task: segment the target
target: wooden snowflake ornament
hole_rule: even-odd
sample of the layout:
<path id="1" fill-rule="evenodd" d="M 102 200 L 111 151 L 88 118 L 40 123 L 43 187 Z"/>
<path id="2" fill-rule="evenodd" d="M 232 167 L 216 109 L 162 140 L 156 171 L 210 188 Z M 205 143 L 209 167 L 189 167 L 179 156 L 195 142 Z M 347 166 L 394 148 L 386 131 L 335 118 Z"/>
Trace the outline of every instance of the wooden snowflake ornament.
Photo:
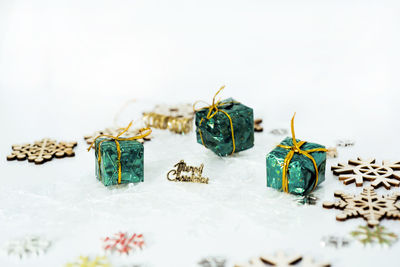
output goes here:
<path id="1" fill-rule="evenodd" d="M 73 148 L 78 144 L 75 142 L 61 142 L 57 143 L 57 141 L 50 139 L 45 138 L 40 141 L 37 141 L 33 144 L 12 145 L 12 153 L 7 157 L 7 161 L 16 160 L 20 161 L 28 159 L 29 162 L 33 162 L 36 164 L 41 164 L 52 159 L 54 157 L 58 158 L 69 157 L 73 157 L 75 154 Z"/>
<path id="2" fill-rule="evenodd" d="M 299 205 L 316 205 L 316 204 L 319 199 L 318 197 L 313 194 L 308 194 L 304 196 L 299 196 L 294 199 Z"/>
<path id="3" fill-rule="evenodd" d="M 334 208 L 343 210 L 343 212 L 335 217 L 339 221 L 344 221 L 351 218 L 357 217 L 361 217 L 365 219 L 370 227 L 379 225 L 379 221 L 385 217 L 387 218 L 400 219 L 400 203 L 395 203 L 400 197 L 400 192 L 397 192 L 389 196 L 378 196 L 373 187 L 366 187 L 361 194 L 357 196 L 353 196 L 340 191 L 335 192 L 334 196 L 340 199 L 336 202 L 324 202 L 322 207 L 330 209 Z"/>
<path id="4" fill-rule="evenodd" d="M 350 245 L 350 240 L 345 237 L 337 236 L 324 236 L 321 240 L 321 246 L 324 247 L 333 247 L 337 249 L 346 247 Z"/>
<path id="5" fill-rule="evenodd" d="M 94 142 L 95 138 L 100 135 L 107 135 L 116 136 L 120 133 L 123 128 L 106 128 L 106 129 L 99 131 L 94 132 L 93 134 L 84 136 L 84 138 L 87 144 L 90 145 Z M 124 133 L 121 137 L 129 137 L 137 135 L 140 131 L 137 129 L 129 129 L 128 131 Z M 150 135 L 138 140 L 137 141 L 143 144 L 146 141 L 150 141 L 153 137 Z"/>
<path id="6" fill-rule="evenodd" d="M 269 266 L 284 267 L 296 266 L 301 267 L 330 267 L 331 265 L 327 263 L 316 263 L 312 258 L 303 257 L 299 255 L 293 256 L 288 256 L 283 252 L 279 252 L 273 256 L 267 255 L 256 258 L 250 261 L 250 263 L 242 265 L 235 265 L 235 267 L 265 267 Z"/>
<path id="7" fill-rule="evenodd" d="M 206 257 L 208 258 L 203 258 L 202 260 L 198 262 L 198 266 L 205 267 L 225 267 L 226 265 L 226 259 L 218 257 Z"/>
<path id="8" fill-rule="evenodd" d="M 360 158 L 356 160 L 349 160 L 347 164 L 343 164 L 339 163 L 337 166 L 332 166 L 331 169 L 335 175 L 338 175 L 340 180 L 346 185 L 356 182 L 355 183 L 358 187 L 362 186 L 364 181 L 372 181 L 371 186 L 376 188 L 382 185 L 387 189 L 389 189 L 393 186 L 400 186 L 400 161 L 396 162 L 383 161 L 382 165 L 375 164 L 375 159 L 364 160 Z"/>
<path id="9" fill-rule="evenodd" d="M 349 234 L 353 237 L 359 241 L 364 245 L 377 243 L 381 245 L 385 245 L 389 246 L 391 245 L 398 240 L 398 236 L 394 233 L 393 232 L 389 232 L 385 227 L 381 226 L 377 226 L 373 228 L 372 229 L 367 226 L 360 226 L 359 225 L 358 230 L 353 231 Z"/>
<path id="10" fill-rule="evenodd" d="M 263 128 L 261 124 L 262 124 L 263 120 L 259 118 L 257 119 L 255 119 L 254 122 L 254 131 L 257 132 L 262 132 L 263 130 Z"/>

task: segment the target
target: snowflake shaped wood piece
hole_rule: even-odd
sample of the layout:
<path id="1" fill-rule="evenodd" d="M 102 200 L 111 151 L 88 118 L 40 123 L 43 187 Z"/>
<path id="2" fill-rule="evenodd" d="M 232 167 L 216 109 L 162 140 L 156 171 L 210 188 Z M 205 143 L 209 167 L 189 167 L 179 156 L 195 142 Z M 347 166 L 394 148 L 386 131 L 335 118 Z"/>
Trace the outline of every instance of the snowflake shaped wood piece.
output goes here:
<path id="1" fill-rule="evenodd" d="M 106 128 L 106 129 L 99 131 L 94 132 L 93 134 L 84 136 L 84 138 L 87 144 L 90 145 L 92 144 L 97 136 L 105 134 L 106 135 L 116 136 L 125 128 Z M 129 129 L 128 131 L 124 133 L 121 137 L 130 137 L 135 136 L 139 133 L 139 129 Z M 150 135 L 140 139 L 135 140 L 143 144 L 146 141 L 150 141 L 153 137 Z"/>
<path id="2" fill-rule="evenodd" d="M 15 240 L 11 241 L 6 244 L 4 249 L 5 249 L 8 255 L 19 256 L 17 257 L 21 258 L 32 255 L 40 255 L 45 253 L 50 246 L 51 242 L 47 240 L 37 236 L 29 236 L 22 239 Z"/>
<path id="3" fill-rule="evenodd" d="M 116 234 L 112 237 L 108 237 L 103 240 L 105 244 L 104 248 L 106 251 L 123 253 L 127 254 L 131 251 L 135 250 L 136 249 L 142 249 L 144 245 L 144 241 L 143 236 L 144 235 L 135 233 L 131 235 L 121 232 Z"/>
<path id="4" fill-rule="evenodd" d="M 45 138 L 32 144 L 12 145 L 12 152 L 7 158 L 8 161 L 14 160 L 18 160 L 20 161 L 28 159 L 29 162 L 33 162 L 36 164 L 41 164 L 52 159 L 53 157 L 60 158 L 67 157 L 71 157 L 75 155 L 73 148 L 78 144 L 75 142 L 61 142 L 57 143 L 57 141 L 50 139 Z"/>
<path id="5" fill-rule="evenodd" d="M 395 162 L 383 161 L 382 165 L 375 164 L 375 159 L 364 160 L 360 158 L 356 160 L 349 160 L 347 164 L 342 164 L 340 163 L 336 166 L 332 166 L 331 169 L 335 175 L 338 175 L 340 180 L 346 185 L 356 182 L 355 183 L 358 187 L 362 186 L 364 181 L 372 181 L 371 186 L 376 188 L 382 185 L 387 189 L 389 189 L 393 186 L 400 186 L 400 161 Z"/>
<path id="6" fill-rule="evenodd" d="M 299 267 L 330 267 L 330 264 L 326 263 L 316 263 L 313 259 L 305 257 L 304 259 L 301 255 L 291 256 L 287 256 L 284 252 L 279 252 L 273 256 L 267 255 L 259 257 L 250 261 L 250 263 L 245 265 L 235 265 L 235 267 L 265 267 L 269 266 L 284 267 L 298 266 Z"/>
<path id="7" fill-rule="evenodd" d="M 209 258 L 205 258 L 198 262 L 198 265 L 202 267 L 225 267 L 226 261 L 226 259 L 217 257 L 207 257 Z"/>
<path id="8" fill-rule="evenodd" d="M 263 130 L 263 128 L 261 124 L 262 124 L 263 120 L 259 118 L 257 119 L 255 119 L 254 122 L 254 132 L 262 132 Z"/>
<path id="9" fill-rule="evenodd" d="M 90 260 L 89 257 L 80 256 L 77 262 L 72 263 L 68 263 L 64 266 L 67 267 L 109 267 L 111 266 L 108 261 L 106 257 L 101 257 L 97 256 L 94 260 Z"/>
<path id="10" fill-rule="evenodd" d="M 324 236 L 321 241 L 321 245 L 324 247 L 333 247 L 337 249 L 340 248 L 346 247 L 350 245 L 350 241 L 348 238 L 337 236 Z"/>
<path id="11" fill-rule="evenodd" d="M 370 227 L 378 225 L 380 220 L 385 217 L 396 219 L 400 219 L 400 203 L 396 203 L 397 199 L 400 198 L 400 192 L 397 192 L 389 196 L 378 196 L 373 187 L 366 187 L 361 194 L 357 196 L 353 196 L 340 191 L 335 192 L 334 196 L 340 199 L 336 202 L 324 202 L 323 207 L 328 209 L 333 208 L 344 210 L 341 214 L 337 215 L 336 218 L 339 221 L 343 221 L 355 217 L 361 217 L 365 219 Z"/>
<path id="12" fill-rule="evenodd" d="M 354 140 L 346 139 L 341 139 L 336 141 L 336 145 L 339 147 L 346 147 L 353 146 L 355 145 L 355 141 Z"/>
<path id="13" fill-rule="evenodd" d="M 299 205 L 315 205 L 319 199 L 318 197 L 313 194 L 308 194 L 308 195 L 296 197 L 295 200 Z"/>
<path id="14" fill-rule="evenodd" d="M 372 229 L 366 226 L 359 226 L 357 230 L 351 232 L 350 235 L 359 241 L 364 245 L 377 243 L 381 245 L 386 245 L 390 246 L 391 245 L 398 240 L 398 236 L 394 233 L 390 232 L 388 232 L 386 228 L 382 226 L 377 226 Z"/>
<path id="15" fill-rule="evenodd" d="M 270 134 L 275 135 L 280 135 L 278 136 L 285 135 L 288 133 L 288 130 L 283 128 L 276 128 L 278 129 L 274 129 L 270 131 Z"/>

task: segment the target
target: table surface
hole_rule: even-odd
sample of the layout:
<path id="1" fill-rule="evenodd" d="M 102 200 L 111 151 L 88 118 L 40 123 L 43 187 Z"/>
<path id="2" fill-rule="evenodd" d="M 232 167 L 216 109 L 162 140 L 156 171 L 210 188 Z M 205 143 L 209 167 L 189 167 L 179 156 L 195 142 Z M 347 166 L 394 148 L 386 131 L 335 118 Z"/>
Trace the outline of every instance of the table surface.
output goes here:
<path id="1" fill-rule="evenodd" d="M 305 1 L 301 4 L 295 1 L 194 1 L 172 0 L 167 2 L 149 1 L 34 1 L 0 1 L 0 123 L 2 127 L 0 143 L 0 244 L 30 234 L 37 234 L 53 241 L 46 255 L 20 260 L 0 254 L 1 266 L 60 266 L 82 255 L 104 255 L 101 239 L 120 231 L 144 233 L 146 248 L 128 256 L 108 255 L 113 266 L 133 265 L 184 267 L 195 266 L 202 257 L 219 256 L 228 259 L 228 267 L 254 257 L 283 250 L 290 254 L 300 254 L 341 267 L 389 265 L 394 266 L 400 245 L 364 247 L 356 242 L 343 250 L 320 246 L 321 237 L 329 235 L 344 236 L 366 222 L 359 218 L 338 223 L 334 218 L 340 211 L 323 209 L 321 202 L 334 199 L 333 191 L 340 190 L 356 194 L 363 190 L 352 185 L 344 186 L 330 170 L 332 165 L 359 157 L 399 161 L 398 123 L 400 38 L 398 34 L 400 4 L 395 1 Z M 220 97 L 232 97 L 253 108 L 256 117 L 263 118 L 264 132 L 255 134 L 255 148 L 228 157 L 220 158 L 197 143 L 193 132 L 183 136 L 154 129 L 153 140 L 145 144 L 145 183 L 117 188 L 105 188 L 94 176 L 94 154 L 88 151 L 82 136 L 115 124 L 124 125 L 133 119 L 136 127 L 140 126 L 141 113 L 160 103 L 173 104 L 205 100 L 210 103 L 213 95 L 222 84 L 228 85 Z M 269 131 L 276 128 L 288 129 L 293 112 L 297 112 L 295 125 L 297 138 L 331 146 L 340 138 L 355 139 L 355 147 L 338 148 L 339 158 L 327 160 L 326 180 L 315 192 L 319 199 L 316 206 L 298 206 L 294 197 L 266 187 L 265 156 L 284 137 L 271 135 Z M 12 144 L 32 142 L 47 136 L 62 141 L 78 141 L 75 157 L 53 160 L 40 166 L 31 163 L 5 161 Z M 204 175 L 210 178 L 209 185 L 169 182 L 165 174 L 181 159 L 194 166 L 204 163 Z M 400 235 L 400 221 L 384 220 L 380 224 Z M 398 188 L 387 190 L 380 188 L 378 194 L 398 192 Z"/>

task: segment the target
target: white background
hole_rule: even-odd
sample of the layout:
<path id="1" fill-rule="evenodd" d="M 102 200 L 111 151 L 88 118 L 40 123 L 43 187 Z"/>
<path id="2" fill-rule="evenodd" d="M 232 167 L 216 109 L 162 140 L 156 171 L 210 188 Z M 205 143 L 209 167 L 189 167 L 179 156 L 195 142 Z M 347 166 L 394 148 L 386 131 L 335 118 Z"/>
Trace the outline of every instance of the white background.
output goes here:
<path id="1" fill-rule="evenodd" d="M 118 0 L 26 1 L 0 0 L 0 120 L 1 130 L 0 151 L 0 243 L 29 234 L 39 234 L 53 240 L 53 246 L 45 256 L 20 261 L 1 255 L 1 266 L 61 266 L 81 255 L 102 255 L 101 238 L 118 231 L 144 232 L 147 242 L 146 249 L 129 257 L 111 256 L 110 260 L 116 267 L 126 263 L 144 263 L 150 266 L 192 267 L 203 256 L 220 255 L 229 259 L 229 266 L 264 253 L 272 253 L 280 249 L 309 255 L 320 261 L 329 261 L 335 266 L 394 266 L 399 243 L 390 249 L 364 248 L 354 243 L 347 249 L 338 250 L 323 248 L 318 244 L 322 236 L 331 234 L 344 235 L 365 223 L 360 219 L 343 222 L 335 222 L 337 211 L 321 209 L 321 200 L 316 207 L 298 207 L 291 197 L 265 187 L 265 156 L 282 138 L 267 134 L 270 129 L 288 126 L 293 112 L 297 112 L 296 131 L 299 138 L 331 146 L 337 138 L 352 138 L 357 142 L 355 147 L 341 150 L 339 159 L 327 161 L 327 180 L 317 192 L 322 200 L 333 200 L 333 191 L 339 189 L 357 193 L 362 189 L 340 184 L 329 169 L 331 165 L 357 157 L 400 160 L 399 150 L 400 20 L 400 4 L 396 1 L 237 1 L 185 0 L 156 1 Z M 193 102 L 200 99 L 209 101 L 221 84 L 227 84 L 222 96 L 232 97 L 254 108 L 255 115 L 264 119 L 264 133 L 257 134 L 254 148 L 230 158 L 219 158 L 196 143 L 194 135 L 180 136 L 155 130 L 154 140 L 145 145 L 145 183 L 117 189 L 104 188 L 94 177 L 94 159 L 92 153 L 86 153 L 82 136 L 113 124 L 113 118 L 127 100 L 138 99 L 119 116 L 121 124 L 140 117 L 141 112 L 158 103 Z M 56 160 L 40 166 L 25 162 L 9 162 L 5 160 L 11 149 L 11 144 L 32 142 L 43 137 L 79 141 L 75 158 Z M 193 165 L 205 164 L 205 173 L 211 180 L 209 185 L 170 183 L 164 175 L 181 158 Z M 399 221 L 382 221 L 382 225 L 400 234 Z M 378 189 L 379 194 L 387 194 L 386 189 Z"/>

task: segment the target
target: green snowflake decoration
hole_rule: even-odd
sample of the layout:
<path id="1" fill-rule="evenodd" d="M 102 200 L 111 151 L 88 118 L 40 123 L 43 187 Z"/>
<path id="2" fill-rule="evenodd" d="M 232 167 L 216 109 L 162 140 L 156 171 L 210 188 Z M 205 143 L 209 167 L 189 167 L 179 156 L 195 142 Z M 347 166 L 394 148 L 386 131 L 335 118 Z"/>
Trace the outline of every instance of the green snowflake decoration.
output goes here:
<path id="1" fill-rule="evenodd" d="M 366 226 L 359 226 L 358 229 L 360 230 L 353 231 L 349 234 L 353 237 L 362 243 L 363 245 L 379 243 L 381 245 L 386 245 L 390 246 L 391 245 L 395 242 L 397 241 L 398 237 L 395 233 L 389 232 L 388 232 L 386 228 L 378 225 L 371 229 L 370 227 Z"/>

